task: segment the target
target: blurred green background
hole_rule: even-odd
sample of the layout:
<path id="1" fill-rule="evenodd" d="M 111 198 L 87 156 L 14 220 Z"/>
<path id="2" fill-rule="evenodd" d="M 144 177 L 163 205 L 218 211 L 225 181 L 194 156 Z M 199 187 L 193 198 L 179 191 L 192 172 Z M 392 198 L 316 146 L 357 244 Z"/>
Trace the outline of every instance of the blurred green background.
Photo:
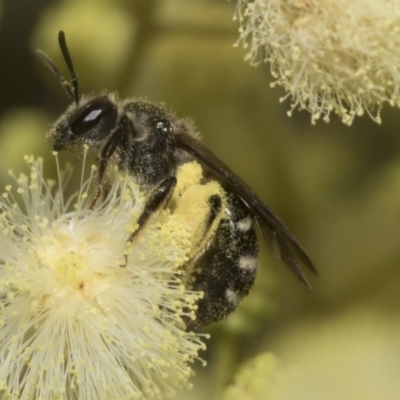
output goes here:
<path id="1" fill-rule="evenodd" d="M 236 3 L 223 0 L 2 0 L 0 11 L 0 184 L 6 186 L 8 169 L 24 171 L 23 154 L 46 157 L 47 175 L 55 176 L 49 144 L 44 140 L 47 128 L 64 110 L 69 101 L 59 84 L 33 54 L 34 48 L 42 48 L 67 73 L 58 48 L 57 32 L 64 29 L 78 74 L 82 93 L 105 89 L 120 92 L 121 97 L 141 96 L 165 101 L 179 116 L 192 116 L 207 145 L 264 198 L 282 218 L 308 251 L 320 273 L 320 277 L 309 276 L 314 289 L 310 292 L 302 288 L 280 261 L 270 256 L 267 249 L 263 249 L 255 287 L 236 312 L 225 321 L 203 329 L 212 335 L 204 358 L 209 362 L 206 368 L 198 366 L 193 391 L 177 398 L 272 399 L 400 399 L 399 298 L 400 276 L 400 111 L 387 106 L 382 113 L 383 124 L 378 126 L 366 116 L 356 119 L 350 129 L 335 118 L 329 125 L 322 123 L 312 126 L 308 112 L 296 112 L 290 119 L 286 114 L 290 104 L 278 102 L 284 92 L 269 87 L 271 78 L 267 64 L 254 69 L 242 61 L 246 51 L 236 47 L 238 24 L 232 20 Z M 266 351 L 274 352 L 278 378 L 261 368 L 261 391 L 233 378 L 239 365 Z M 279 382 L 286 382 L 272 394 L 266 393 Z M 68 155 L 62 155 L 61 160 L 76 160 Z M 231 391 L 235 383 L 244 390 Z"/>

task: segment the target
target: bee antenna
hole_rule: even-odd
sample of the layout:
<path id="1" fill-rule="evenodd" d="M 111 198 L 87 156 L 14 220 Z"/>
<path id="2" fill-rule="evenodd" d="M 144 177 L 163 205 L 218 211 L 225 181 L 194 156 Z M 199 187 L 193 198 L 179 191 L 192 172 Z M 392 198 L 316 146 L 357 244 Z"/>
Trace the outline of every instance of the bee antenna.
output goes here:
<path id="1" fill-rule="evenodd" d="M 36 54 L 45 65 L 55 76 L 62 86 L 66 91 L 69 97 L 73 100 L 75 99 L 74 92 L 73 88 L 70 82 L 67 80 L 54 63 L 49 57 L 48 55 L 41 50 L 37 49 L 35 52 Z"/>
<path id="2" fill-rule="evenodd" d="M 79 101 L 78 79 L 72 61 L 67 45 L 64 32 L 60 30 L 58 37 L 59 45 L 71 76 L 71 82 L 68 81 L 55 64 L 46 53 L 39 49 L 35 51 L 36 54 L 41 60 L 50 70 L 55 76 L 62 86 L 66 91 L 71 100 L 74 100 L 77 105 Z"/>
<path id="3" fill-rule="evenodd" d="M 65 34 L 63 31 L 59 31 L 58 37 L 59 45 L 71 76 L 72 92 L 72 97 L 75 101 L 77 105 L 79 101 L 79 99 L 78 80 L 68 48 L 66 41 Z M 71 89 L 71 84 L 70 87 Z"/>

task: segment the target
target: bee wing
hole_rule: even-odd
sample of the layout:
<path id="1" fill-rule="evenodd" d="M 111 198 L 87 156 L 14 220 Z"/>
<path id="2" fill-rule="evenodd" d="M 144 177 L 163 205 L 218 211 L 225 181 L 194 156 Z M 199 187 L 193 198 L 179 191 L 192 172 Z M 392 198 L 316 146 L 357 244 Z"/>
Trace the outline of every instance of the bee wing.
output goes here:
<path id="1" fill-rule="evenodd" d="M 281 259 L 295 275 L 302 285 L 311 290 L 311 286 L 301 268 L 299 262 L 300 261 L 313 272 L 318 274 L 310 258 L 305 250 L 296 238 L 288 229 L 283 222 L 265 202 L 260 199 L 250 187 L 235 174 L 214 154 L 202 143 L 194 137 L 184 132 L 177 132 L 175 135 L 176 146 L 190 154 L 209 170 L 224 184 L 237 194 L 248 208 L 261 231 L 267 244 L 274 250 L 278 250 L 278 254 Z"/>

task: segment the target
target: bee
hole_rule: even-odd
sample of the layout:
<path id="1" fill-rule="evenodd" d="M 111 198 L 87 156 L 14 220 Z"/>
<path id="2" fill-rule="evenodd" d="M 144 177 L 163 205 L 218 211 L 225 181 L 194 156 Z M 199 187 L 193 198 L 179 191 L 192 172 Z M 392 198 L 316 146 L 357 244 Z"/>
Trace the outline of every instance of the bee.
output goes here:
<path id="1" fill-rule="evenodd" d="M 221 320 L 234 310 L 242 298 L 248 294 L 255 278 L 258 262 L 259 244 L 254 225 L 258 226 L 267 244 L 278 250 L 279 256 L 304 287 L 311 289 L 310 285 L 300 266 L 300 262 L 316 274 L 316 270 L 304 248 L 270 207 L 261 200 L 250 187 L 235 174 L 210 150 L 201 142 L 188 121 L 178 118 L 161 104 L 139 99 L 120 100 L 117 94 L 104 92 L 100 94 L 80 95 L 78 87 L 78 80 L 67 45 L 64 32 L 60 31 L 58 38 L 60 48 L 71 76 L 70 81 L 66 79 L 51 59 L 41 49 L 35 52 L 56 77 L 73 102 L 50 129 L 48 136 L 55 151 L 85 144 L 97 152 L 98 183 L 92 206 L 94 206 L 105 189 L 105 174 L 109 164 L 117 165 L 119 170 L 127 172 L 147 195 L 144 209 L 138 220 L 138 228 L 130 237 L 131 242 L 137 236 L 154 213 L 166 206 L 177 184 L 177 171 L 179 167 L 194 161 L 201 165 L 205 180 L 219 182 L 224 194 L 216 193 L 210 194 L 208 200 L 208 214 L 205 230 L 210 229 L 216 220 L 217 226 L 202 244 L 199 254 L 193 262 L 200 268 L 193 268 L 192 289 L 204 292 L 204 297 L 198 301 L 195 321 L 186 321 L 187 328 L 191 329 Z"/>

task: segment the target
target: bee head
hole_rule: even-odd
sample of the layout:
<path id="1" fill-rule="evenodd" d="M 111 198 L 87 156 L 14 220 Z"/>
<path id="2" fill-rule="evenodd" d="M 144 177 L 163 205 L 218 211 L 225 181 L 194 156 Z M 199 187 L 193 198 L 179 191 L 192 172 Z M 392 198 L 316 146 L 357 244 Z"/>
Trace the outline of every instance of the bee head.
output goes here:
<path id="1" fill-rule="evenodd" d="M 73 102 L 66 111 L 56 122 L 49 132 L 48 137 L 52 143 L 53 150 L 58 151 L 77 143 L 86 143 L 94 147 L 99 147 L 107 135 L 116 127 L 118 118 L 118 109 L 113 95 L 79 96 L 78 80 L 67 45 L 64 32 L 60 31 L 58 37 L 59 45 L 71 76 L 71 81 L 67 80 L 54 63 L 45 53 L 40 50 L 35 51 L 37 55 L 56 77 L 65 90 Z"/>
<path id="2" fill-rule="evenodd" d="M 118 108 L 112 96 L 104 95 L 99 95 L 95 97 L 91 96 L 87 99 L 82 98 L 77 105 L 76 103 L 71 104 L 64 114 L 58 119 L 48 133 L 48 137 L 51 142 L 53 150 L 60 151 L 66 148 L 74 146 L 76 144 L 87 144 L 93 148 L 98 148 L 103 143 L 105 138 L 116 128 L 118 119 Z"/>

